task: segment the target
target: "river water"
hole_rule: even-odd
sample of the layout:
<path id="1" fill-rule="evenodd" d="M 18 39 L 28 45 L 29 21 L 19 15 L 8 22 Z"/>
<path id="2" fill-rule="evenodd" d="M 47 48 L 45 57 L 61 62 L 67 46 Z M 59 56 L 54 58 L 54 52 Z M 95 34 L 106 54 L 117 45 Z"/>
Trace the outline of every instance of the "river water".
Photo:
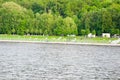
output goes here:
<path id="1" fill-rule="evenodd" d="M 73 45 L 53 44 L 48 44 L 28 43 L 2 43 L 1 41 L 0 46 L 0 80 L 120 80 L 120 47 L 100 46 L 95 46 L 77 45 Z"/>

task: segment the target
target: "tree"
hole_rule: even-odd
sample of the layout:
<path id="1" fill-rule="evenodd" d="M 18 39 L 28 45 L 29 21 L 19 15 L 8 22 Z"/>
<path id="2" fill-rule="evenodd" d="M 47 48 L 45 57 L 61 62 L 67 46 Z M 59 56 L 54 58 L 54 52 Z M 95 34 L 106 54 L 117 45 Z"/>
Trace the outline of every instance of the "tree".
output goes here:
<path id="1" fill-rule="evenodd" d="M 85 30 L 85 35 L 88 35 L 90 32 L 90 30 L 88 29 Z"/>
<path id="2" fill-rule="evenodd" d="M 86 32 L 84 29 L 81 29 L 81 35 L 84 36 L 85 36 Z"/>
<path id="3" fill-rule="evenodd" d="M 55 21 L 53 32 L 54 32 L 54 35 L 64 35 L 64 31 L 63 33 L 64 30 L 64 26 L 63 19 L 61 16 L 58 16 Z"/>
<path id="4" fill-rule="evenodd" d="M 43 32 L 43 34 L 52 35 L 53 34 L 53 30 L 54 20 L 54 16 L 50 13 L 45 13 L 40 16 L 41 18 L 40 17 L 41 24 L 41 28 Z"/>
<path id="5" fill-rule="evenodd" d="M 26 35 L 29 34 L 30 30 L 29 32 L 29 29 L 26 29 L 25 31 Z"/>
<path id="6" fill-rule="evenodd" d="M 69 35 L 67 34 L 72 35 L 72 34 L 77 35 L 78 34 L 77 29 L 77 27 L 73 19 L 69 17 L 66 17 L 64 20 L 64 25 L 65 27 L 63 31 L 64 31 L 65 35 Z"/>
<path id="7" fill-rule="evenodd" d="M 113 26 L 111 14 L 107 11 L 105 10 L 103 10 L 102 13 L 102 32 L 110 33 L 110 30 Z"/>
<path id="8" fill-rule="evenodd" d="M 120 30 L 118 29 L 116 29 L 115 32 L 115 34 L 119 35 L 120 34 Z"/>
<path id="9" fill-rule="evenodd" d="M 93 35 L 96 35 L 96 31 L 94 29 L 92 32 Z"/>
<path id="10" fill-rule="evenodd" d="M 5 2 L 7 3 L 3 3 L 2 6 L 1 11 L 0 9 L 1 13 L 0 11 L 2 19 L 3 30 L 4 29 L 3 33 L 8 33 L 9 34 L 14 33 L 15 30 L 16 32 L 16 33 L 24 35 L 22 34 L 24 34 L 24 30 L 26 26 L 27 22 L 27 19 L 29 19 L 29 15 L 27 15 L 27 10 L 19 5 L 13 2 Z M 21 31 L 23 32 L 18 32 Z"/>
<path id="11" fill-rule="evenodd" d="M 32 9 L 34 13 L 43 13 L 44 12 L 44 8 L 39 4 L 35 2 L 35 3 L 32 4 Z"/>
<path id="12" fill-rule="evenodd" d="M 15 34 L 15 29 L 13 27 L 12 32 L 12 34 Z"/>

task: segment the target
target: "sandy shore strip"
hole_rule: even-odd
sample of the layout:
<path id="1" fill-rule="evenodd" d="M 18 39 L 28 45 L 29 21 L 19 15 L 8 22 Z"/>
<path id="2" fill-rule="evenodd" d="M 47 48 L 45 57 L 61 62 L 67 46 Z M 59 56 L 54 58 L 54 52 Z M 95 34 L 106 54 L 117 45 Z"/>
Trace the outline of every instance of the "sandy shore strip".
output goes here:
<path id="1" fill-rule="evenodd" d="M 17 43 L 34 43 L 47 44 L 58 44 L 71 45 L 83 45 L 96 46 L 116 46 L 120 47 L 120 44 L 113 44 L 99 43 L 87 43 L 73 42 L 47 42 L 43 41 L 45 42 L 41 41 L 43 42 L 39 41 L 34 41 L 20 40 L 0 40 L 0 42 L 5 42 L 12 43 L 10 42 Z"/>

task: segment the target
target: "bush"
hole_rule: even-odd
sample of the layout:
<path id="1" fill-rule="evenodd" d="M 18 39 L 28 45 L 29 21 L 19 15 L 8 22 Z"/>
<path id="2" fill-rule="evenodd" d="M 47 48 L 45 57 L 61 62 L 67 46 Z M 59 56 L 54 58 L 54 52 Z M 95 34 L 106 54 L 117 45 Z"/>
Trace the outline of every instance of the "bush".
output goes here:
<path id="1" fill-rule="evenodd" d="M 83 29 L 81 29 L 81 35 L 84 36 L 85 36 L 86 31 Z"/>

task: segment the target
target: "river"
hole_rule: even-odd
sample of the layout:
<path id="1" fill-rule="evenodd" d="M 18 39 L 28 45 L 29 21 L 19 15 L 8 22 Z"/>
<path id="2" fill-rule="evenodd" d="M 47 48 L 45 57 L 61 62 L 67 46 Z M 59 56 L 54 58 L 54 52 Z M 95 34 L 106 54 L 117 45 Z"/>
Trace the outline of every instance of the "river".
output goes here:
<path id="1" fill-rule="evenodd" d="M 14 43 L 0 42 L 0 80 L 120 80 L 120 47 L 104 46 L 95 46 L 79 45 L 75 45 L 55 44 L 49 44 L 29 43 Z"/>

